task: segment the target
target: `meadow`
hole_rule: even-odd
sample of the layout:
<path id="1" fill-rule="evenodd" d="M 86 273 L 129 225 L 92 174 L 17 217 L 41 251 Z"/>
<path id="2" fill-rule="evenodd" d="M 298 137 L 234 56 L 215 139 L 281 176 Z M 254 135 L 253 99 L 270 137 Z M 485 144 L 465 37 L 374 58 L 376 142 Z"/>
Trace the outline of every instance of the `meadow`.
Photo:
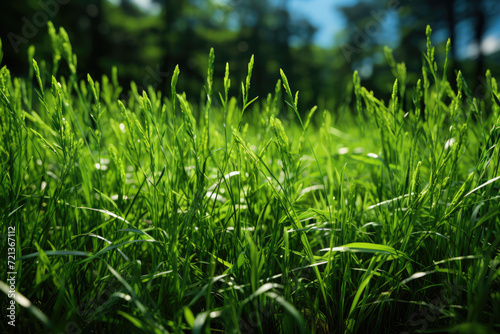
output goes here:
<path id="1" fill-rule="evenodd" d="M 381 98 L 364 88 L 357 72 L 345 81 L 352 86 L 352 95 L 335 110 L 298 110 L 300 96 L 283 71 L 276 73 L 276 89 L 267 96 L 253 97 L 251 83 L 254 59 L 249 60 L 247 77 L 230 80 L 230 60 L 217 60 L 213 49 L 208 56 L 205 89 L 199 96 L 187 96 L 175 88 L 183 78 L 183 68 L 172 69 L 168 94 L 163 95 L 152 87 L 141 92 L 135 83 L 126 88 L 120 86 L 116 67 L 102 78 L 82 77 L 66 31 L 49 24 L 54 58 L 38 60 L 33 46 L 27 56 L 28 78 L 12 78 L 6 64 L 0 69 L 0 209 L 2 240 L 2 314 L 10 301 L 6 272 L 16 272 L 16 328 L 2 318 L 1 331 L 32 333 L 283 333 L 493 333 L 500 330 L 500 179 L 499 172 L 500 108 L 497 81 L 488 70 L 480 95 L 460 72 L 454 73 L 448 68 L 449 40 L 439 62 L 427 28 L 427 48 L 422 52 L 422 72 L 413 74 L 419 81 L 409 80 L 404 62 L 396 62 L 390 49 L 385 48 L 386 61 L 394 73 L 393 95 Z M 15 227 L 15 269 L 6 268 L 11 227 Z M 215 64 L 227 62 L 224 72 L 215 71 Z"/>

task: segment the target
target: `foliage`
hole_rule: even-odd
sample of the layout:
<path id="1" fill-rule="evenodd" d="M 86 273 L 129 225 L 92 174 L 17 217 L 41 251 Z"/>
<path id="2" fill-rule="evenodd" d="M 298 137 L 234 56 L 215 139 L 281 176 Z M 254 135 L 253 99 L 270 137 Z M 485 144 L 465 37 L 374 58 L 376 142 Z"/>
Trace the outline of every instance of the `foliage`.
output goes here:
<path id="1" fill-rule="evenodd" d="M 456 76 L 457 89 L 453 89 L 447 69 L 435 61 L 430 37 L 421 76 L 414 88 L 407 86 L 401 69 L 391 81 L 392 98 L 385 102 L 363 87 L 356 72 L 353 80 L 356 108 L 351 114 L 349 104 L 315 114 L 316 108 L 301 113 L 298 93 L 283 71 L 273 94 L 256 100 L 250 89 L 251 79 L 257 75 L 253 56 L 240 86 L 229 79 L 230 66 L 226 64 L 224 77 L 219 73 L 214 51 L 209 55 L 204 104 L 191 103 L 192 96 L 178 90 L 184 68 L 175 67 L 168 96 L 150 87 L 140 94 L 133 83 L 127 100 L 120 99 L 123 89 L 118 82 L 118 71 L 113 68 L 109 77 L 78 79 L 76 58 L 64 30 L 49 29 L 54 51 L 68 67 L 67 75 L 50 72 L 41 60 L 30 59 L 33 69 L 27 81 L 11 76 L 6 66 L 0 70 L 0 212 L 2 233 L 6 234 L 8 225 L 17 227 L 17 288 L 28 300 L 18 310 L 19 327 L 35 332 L 63 333 L 70 328 L 88 332 L 129 333 L 132 325 L 136 332 L 256 332 L 379 333 L 439 329 L 465 333 L 471 330 L 491 332 L 500 326 L 499 261 L 500 199 L 499 176 L 500 105 L 496 80 L 487 72 L 490 102 L 475 97 L 461 73 Z M 280 119 L 279 110 L 283 96 L 295 120 Z M 242 90 L 240 99 L 230 95 L 231 83 Z M 341 119 L 332 119 L 332 111 L 346 110 Z M 411 95 L 412 104 L 405 103 L 404 93 Z"/>

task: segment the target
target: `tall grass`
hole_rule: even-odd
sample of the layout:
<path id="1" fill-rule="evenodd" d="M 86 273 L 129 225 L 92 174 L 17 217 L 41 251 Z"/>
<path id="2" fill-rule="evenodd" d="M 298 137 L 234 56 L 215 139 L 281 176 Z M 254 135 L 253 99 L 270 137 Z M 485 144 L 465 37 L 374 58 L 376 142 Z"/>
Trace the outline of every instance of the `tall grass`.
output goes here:
<path id="1" fill-rule="evenodd" d="M 249 60 L 248 75 L 238 87 L 230 80 L 230 63 L 226 64 L 224 75 L 215 71 L 215 52 L 210 50 L 204 96 L 199 103 L 175 88 L 183 70 L 175 67 L 168 96 L 149 88 L 141 93 L 133 81 L 124 100 L 116 68 L 110 69 L 110 77 L 79 79 L 77 60 L 65 31 L 48 25 L 54 53 L 52 60 L 35 60 L 35 48 L 29 48 L 30 71 L 28 79 L 13 78 L 5 65 L 0 71 L 0 184 L 2 232 L 6 236 L 8 226 L 17 226 L 17 290 L 30 301 L 18 304 L 18 330 L 33 333 L 119 333 L 214 332 L 249 333 L 397 333 L 435 330 L 475 334 L 500 330 L 499 256 L 500 204 L 499 174 L 500 106 L 497 82 L 489 71 L 485 75 L 488 93 L 484 98 L 475 97 L 461 73 L 450 73 L 446 63 L 437 64 L 427 28 L 428 41 L 419 82 L 409 82 L 404 63 L 396 63 L 389 48 L 384 51 L 395 76 L 392 95 L 385 101 L 363 87 L 357 72 L 353 77 L 354 108 L 343 106 L 348 111 L 339 123 L 336 110 L 297 110 L 299 96 L 282 71 L 274 92 L 259 100 L 252 95 L 251 82 L 254 59 Z M 13 330 L 3 321 L 1 330 Z"/>

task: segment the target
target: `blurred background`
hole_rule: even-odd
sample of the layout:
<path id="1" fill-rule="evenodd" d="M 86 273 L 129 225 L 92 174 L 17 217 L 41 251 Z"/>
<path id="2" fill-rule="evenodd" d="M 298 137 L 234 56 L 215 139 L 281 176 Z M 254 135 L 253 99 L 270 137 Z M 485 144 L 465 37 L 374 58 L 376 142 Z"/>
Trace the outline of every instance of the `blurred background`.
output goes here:
<path id="1" fill-rule="evenodd" d="M 461 69 L 471 88 L 480 87 L 486 69 L 490 68 L 494 77 L 499 78 L 500 62 L 500 1 L 496 0 L 337 0 L 62 0 L 24 0 L 3 2 L 0 12 L 0 36 L 5 54 L 1 65 L 7 65 L 14 75 L 23 76 L 28 74 L 27 48 L 32 44 L 36 46 L 36 60 L 45 60 L 50 69 L 52 56 L 46 22 L 51 20 L 57 28 L 61 26 L 67 30 L 75 52 L 78 56 L 78 72 L 83 80 L 89 72 L 97 81 L 103 73 L 109 76 L 113 65 L 117 66 L 120 80 L 128 90 L 130 81 L 135 81 L 141 90 L 151 84 L 155 89 L 167 92 L 174 67 L 179 64 L 181 71 L 178 89 L 186 91 L 189 98 L 195 100 L 200 97 L 205 80 L 209 49 L 214 46 L 216 58 L 216 78 L 223 78 L 226 60 L 230 64 L 233 95 L 238 96 L 251 54 L 255 54 L 255 64 L 250 95 L 265 99 L 268 93 L 273 91 L 279 76 L 279 68 L 283 68 L 294 90 L 300 90 L 300 106 L 309 108 L 314 105 L 331 110 L 344 103 L 350 103 L 352 86 L 352 72 L 358 69 L 363 84 L 384 99 L 390 95 L 394 78 L 384 52 L 385 44 L 393 49 L 396 62 L 406 62 L 409 83 L 413 84 L 421 72 L 422 57 L 421 52 L 425 50 L 425 26 L 431 25 L 438 59 L 444 60 L 446 40 L 450 37 L 453 44 L 451 70 Z"/>

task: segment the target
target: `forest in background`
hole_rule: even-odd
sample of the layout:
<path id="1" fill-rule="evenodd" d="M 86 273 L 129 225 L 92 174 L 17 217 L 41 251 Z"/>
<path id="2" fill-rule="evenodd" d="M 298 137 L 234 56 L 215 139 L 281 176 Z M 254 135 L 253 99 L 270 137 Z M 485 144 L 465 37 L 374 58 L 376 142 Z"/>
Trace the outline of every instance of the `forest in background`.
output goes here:
<path id="1" fill-rule="evenodd" d="M 28 45 L 36 45 L 36 59 L 50 59 L 51 45 L 45 26 L 50 19 L 56 27 L 64 27 L 67 31 L 78 59 L 78 71 L 84 80 L 87 72 L 97 78 L 104 74 L 108 75 L 112 66 L 116 66 L 122 85 L 134 80 L 140 90 L 150 86 L 165 93 L 175 65 L 179 65 L 184 78 L 178 87 L 192 97 L 199 96 L 206 71 L 206 57 L 211 47 L 215 49 L 218 60 L 215 72 L 223 74 L 225 61 L 230 62 L 231 72 L 237 80 L 245 75 L 247 64 L 253 53 L 256 58 L 252 90 L 254 94 L 265 100 L 267 93 L 274 90 L 281 67 L 289 76 L 290 80 L 297 83 L 301 96 L 301 109 L 317 104 L 320 109 L 326 108 L 333 110 L 352 99 L 352 72 L 358 70 L 364 85 L 381 96 L 390 97 L 394 67 L 389 66 L 383 46 L 390 44 L 394 49 L 395 62 L 405 60 L 407 73 L 418 73 L 422 59 L 419 55 L 425 47 L 425 27 L 428 23 L 433 29 L 437 53 L 443 55 L 447 37 L 451 38 L 451 69 L 460 68 L 471 87 L 480 96 L 486 93 L 481 80 L 487 67 L 495 75 L 500 67 L 500 52 L 485 54 L 480 47 L 475 57 L 467 57 L 458 49 L 457 44 L 480 45 L 500 17 L 500 4 L 493 0 L 443 0 L 439 1 L 383 0 L 359 1 L 335 9 L 333 0 L 331 10 L 340 10 L 345 20 L 345 29 L 336 36 L 332 36 L 333 47 L 326 48 L 313 44 L 318 24 L 307 21 L 298 13 L 290 13 L 288 0 L 235 0 L 219 1 L 189 0 L 154 0 L 159 10 L 145 11 L 130 0 L 31 0 L 4 3 L 0 16 L 0 33 L 4 46 L 4 61 L 14 75 L 27 76 L 29 67 L 27 53 Z M 407 77 L 409 85 L 416 79 L 411 75 Z M 234 87 L 235 94 L 239 92 L 239 87 Z"/>

